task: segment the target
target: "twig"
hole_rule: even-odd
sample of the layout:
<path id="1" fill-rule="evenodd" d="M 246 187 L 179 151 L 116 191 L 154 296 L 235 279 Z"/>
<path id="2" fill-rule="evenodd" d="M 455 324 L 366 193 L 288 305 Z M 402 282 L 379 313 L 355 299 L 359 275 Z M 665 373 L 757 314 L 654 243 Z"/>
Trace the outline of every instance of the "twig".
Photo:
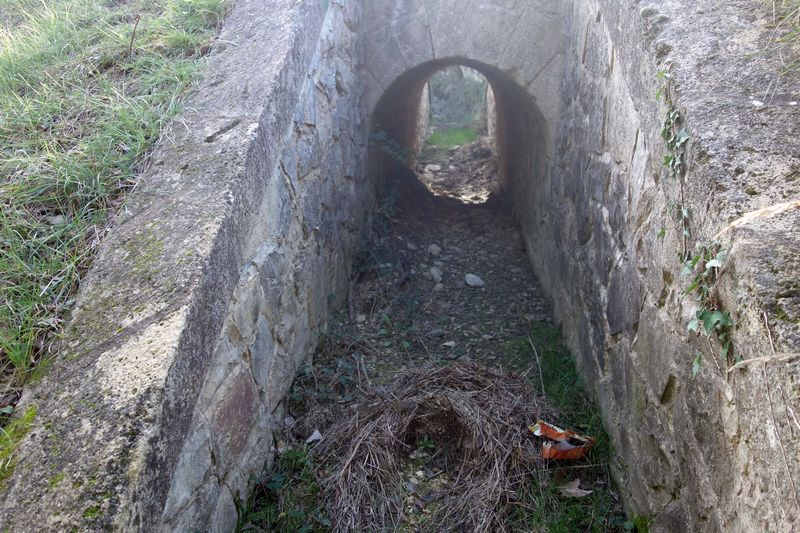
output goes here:
<path id="1" fill-rule="evenodd" d="M 716 359 L 716 357 L 712 343 L 710 337 L 706 337 L 710 349 L 711 355 L 710 353 L 711 358 L 714 362 L 720 373 L 720 374 L 724 376 L 725 374 Z"/>
<path id="2" fill-rule="evenodd" d="M 131 58 L 132 54 L 132 49 L 135 37 L 137 27 L 141 17 L 142 16 L 137 14 L 131 38 L 129 45 L 128 56 L 128 58 Z"/>
<path id="3" fill-rule="evenodd" d="M 765 311 L 764 313 L 765 327 L 766 327 L 768 334 L 768 336 L 772 350 L 773 355 L 775 355 L 776 351 L 771 332 L 769 325 L 767 313 Z"/>
<path id="4" fill-rule="evenodd" d="M 530 336 L 529 335 L 527 339 L 533 351 L 536 358 L 537 366 L 539 370 L 539 375 L 541 387 L 542 394 L 545 394 L 545 387 L 543 379 L 543 374 L 538 352 Z"/>
<path id="5" fill-rule="evenodd" d="M 780 388 L 781 396 L 786 406 L 787 412 L 787 418 L 794 423 L 796 427 L 800 430 L 800 422 L 796 416 L 790 404 L 787 396 L 780 382 L 777 382 L 779 390 Z M 792 434 L 794 437 L 794 431 L 792 428 Z"/>
<path id="6" fill-rule="evenodd" d="M 785 466 L 792 489 L 793 499 L 798 510 L 800 510 L 800 500 L 798 500 L 798 495 L 797 490 L 788 461 L 785 449 L 775 418 L 774 408 L 771 396 L 771 389 L 766 370 L 767 365 L 767 361 L 765 360 L 762 367 L 762 371 L 766 387 L 770 408 L 771 418 L 776 437 L 782 453 Z M 768 332 L 774 356 L 776 353 L 769 326 L 768 317 L 765 311 L 764 316 L 765 326 Z"/>

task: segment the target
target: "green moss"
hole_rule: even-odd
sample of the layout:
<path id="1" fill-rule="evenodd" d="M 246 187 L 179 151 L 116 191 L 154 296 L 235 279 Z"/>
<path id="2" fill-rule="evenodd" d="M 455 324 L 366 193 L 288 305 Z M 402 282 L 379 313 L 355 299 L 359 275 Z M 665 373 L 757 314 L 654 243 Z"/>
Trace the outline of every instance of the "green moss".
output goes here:
<path id="1" fill-rule="evenodd" d="M 58 473 L 50 478 L 48 482 L 49 487 L 52 489 L 58 486 L 63 480 L 66 474 L 62 473 Z"/>
<path id="2" fill-rule="evenodd" d="M 786 311 L 779 305 L 776 306 L 775 318 L 781 321 L 791 323 L 796 323 L 800 324 L 800 319 L 794 320 L 790 317 Z"/>
<path id="3" fill-rule="evenodd" d="M 83 517 L 87 519 L 92 519 L 97 518 L 100 514 L 100 509 L 99 505 L 93 505 L 95 506 L 90 506 L 85 509 L 83 513 Z"/>
<path id="4" fill-rule="evenodd" d="M 2 488 L 4 482 L 13 472 L 15 464 L 14 455 L 21 441 L 30 429 L 36 417 L 37 411 L 35 406 L 31 406 L 25 412 L 22 417 L 12 420 L 0 434 L 0 488 Z"/>

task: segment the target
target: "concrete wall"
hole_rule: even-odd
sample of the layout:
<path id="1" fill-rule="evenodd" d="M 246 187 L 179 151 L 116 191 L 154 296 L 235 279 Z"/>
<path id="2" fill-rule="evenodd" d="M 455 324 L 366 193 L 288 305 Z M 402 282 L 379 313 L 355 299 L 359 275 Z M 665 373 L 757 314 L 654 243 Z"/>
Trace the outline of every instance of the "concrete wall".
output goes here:
<path id="1" fill-rule="evenodd" d="M 308 358 L 327 319 L 327 311 L 345 295 L 353 251 L 373 195 L 364 172 L 367 127 L 361 112 L 361 92 L 356 72 L 362 52 L 358 34 L 362 7 L 356 2 L 270 1 L 268 12 L 261 1 L 238 0 L 208 61 L 208 73 L 154 154 L 151 165 L 110 230 L 91 272 L 83 282 L 61 356 L 41 384 L 28 390 L 20 408 L 37 405 L 36 423 L 17 452 L 18 463 L 1 496 L 0 530 L 230 531 L 236 525 L 236 501 L 247 499 L 249 487 L 273 453 L 272 428 L 282 417 L 279 405 L 300 365 Z"/>

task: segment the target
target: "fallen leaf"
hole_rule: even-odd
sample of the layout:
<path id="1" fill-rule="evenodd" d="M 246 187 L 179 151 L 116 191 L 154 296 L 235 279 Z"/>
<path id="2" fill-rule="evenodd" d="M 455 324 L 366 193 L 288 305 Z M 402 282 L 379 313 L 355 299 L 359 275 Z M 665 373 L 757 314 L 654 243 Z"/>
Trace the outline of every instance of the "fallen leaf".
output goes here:
<path id="1" fill-rule="evenodd" d="M 577 498 L 581 498 L 586 496 L 594 492 L 590 490 L 584 490 L 579 487 L 580 483 L 580 479 L 578 478 L 559 487 L 560 493 L 565 496 L 570 497 Z"/>

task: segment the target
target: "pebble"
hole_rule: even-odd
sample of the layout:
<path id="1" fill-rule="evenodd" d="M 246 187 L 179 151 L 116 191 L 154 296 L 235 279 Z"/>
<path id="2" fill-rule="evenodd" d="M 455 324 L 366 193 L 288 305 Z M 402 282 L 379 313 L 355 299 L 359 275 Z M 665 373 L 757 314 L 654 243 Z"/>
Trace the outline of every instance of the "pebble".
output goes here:
<path id="1" fill-rule="evenodd" d="M 414 244 L 410 242 L 407 243 L 407 248 L 412 251 L 414 251 L 418 250 L 418 247 Z"/>
<path id="2" fill-rule="evenodd" d="M 442 167 L 440 165 L 432 164 L 428 164 L 430 165 L 426 165 L 425 170 L 427 172 L 437 172 L 441 171 Z"/>
<path id="3" fill-rule="evenodd" d="M 481 278 L 474 274 L 469 273 L 465 275 L 465 282 L 468 286 L 476 288 L 483 287 L 485 286 L 485 282 Z"/>
<path id="4" fill-rule="evenodd" d="M 444 263 L 443 261 L 437 260 L 435 262 L 434 260 L 434 265 L 438 267 L 443 267 Z"/>
<path id="5" fill-rule="evenodd" d="M 437 283 L 434 287 L 434 291 L 437 292 L 444 290 L 444 285 L 441 283 Z"/>
<path id="6" fill-rule="evenodd" d="M 311 444 L 322 440 L 322 435 L 319 430 L 315 429 L 311 436 L 309 436 L 306 440 L 306 444 Z"/>
<path id="7" fill-rule="evenodd" d="M 432 244 L 428 247 L 428 251 L 431 255 L 436 256 L 440 255 L 442 251 L 441 247 L 436 244 Z"/>
<path id="8" fill-rule="evenodd" d="M 430 274 L 435 283 L 441 283 L 443 275 L 443 274 L 440 268 L 434 266 L 430 270 Z"/>
<path id="9" fill-rule="evenodd" d="M 452 348 L 453 348 L 456 346 L 456 342 L 454 341 L 449 341 L 442 344 L 443 347 Z"/>
<path id="10" fill-rule="evenodd" d="M 50 216 L 46 217 L 47 222 L 51 225 L 55 226 L 60 225 L 62 225 L 66 223 L 66 217 L 62 215 L 57 215 L 55 216 Z"/>

